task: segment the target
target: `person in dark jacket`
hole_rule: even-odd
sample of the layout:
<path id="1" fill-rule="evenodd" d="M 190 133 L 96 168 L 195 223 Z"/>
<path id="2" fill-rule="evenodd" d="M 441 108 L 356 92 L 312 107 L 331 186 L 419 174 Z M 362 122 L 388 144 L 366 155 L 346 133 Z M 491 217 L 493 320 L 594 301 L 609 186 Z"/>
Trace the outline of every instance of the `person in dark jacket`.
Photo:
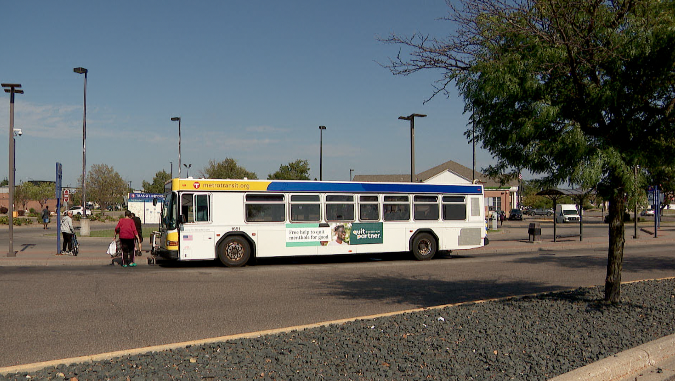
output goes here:
<path id="1" fill-rule="evenodd" d="M 133 213 L 132 214 L 132 220 L 134 221 L 138 235 L 139 238 L 135 241 L 136 245 L 137 252 L 136 250 L 137 255 L 142 255 L 141 250 L 141 245 L 139 245 L 143 242 L 142 225 L 141 219 Z"/>

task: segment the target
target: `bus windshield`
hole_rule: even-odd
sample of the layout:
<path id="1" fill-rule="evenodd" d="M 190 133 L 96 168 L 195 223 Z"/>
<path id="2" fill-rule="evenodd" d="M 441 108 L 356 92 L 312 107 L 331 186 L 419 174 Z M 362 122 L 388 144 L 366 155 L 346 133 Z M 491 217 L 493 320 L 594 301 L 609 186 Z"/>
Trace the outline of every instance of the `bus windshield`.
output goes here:
<path id="1" fill-rule="evenodd" d="M 176 229 L 177 213 L 176 199 L 176 195 L 172 192 L 165 194 L 163 206 L 161 212 L 161 220 L 166 228 L 170 230 Z"/>

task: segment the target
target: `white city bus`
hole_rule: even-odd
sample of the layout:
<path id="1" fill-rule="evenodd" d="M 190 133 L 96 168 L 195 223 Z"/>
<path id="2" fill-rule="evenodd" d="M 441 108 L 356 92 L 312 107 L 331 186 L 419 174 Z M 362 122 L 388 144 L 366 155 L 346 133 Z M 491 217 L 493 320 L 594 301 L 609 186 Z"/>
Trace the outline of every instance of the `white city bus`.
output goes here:
<path id="1" fill-rule="evenodd" d="M 330 182 L 306 181 L 186 179 L 174 179 L 167 182 L 163 201 L 159 236 L 154 250 L 161 258 L 181 261 L 218 259 L 226 266 L 243 266 L 253 258 L 399 252 L 410 251 L 418 261 L 431 259 L 438 250 L 470 249 L 483 246 L 486 241 L 483 188 L 481 184 L 447 185 L 412 183 Z"/>

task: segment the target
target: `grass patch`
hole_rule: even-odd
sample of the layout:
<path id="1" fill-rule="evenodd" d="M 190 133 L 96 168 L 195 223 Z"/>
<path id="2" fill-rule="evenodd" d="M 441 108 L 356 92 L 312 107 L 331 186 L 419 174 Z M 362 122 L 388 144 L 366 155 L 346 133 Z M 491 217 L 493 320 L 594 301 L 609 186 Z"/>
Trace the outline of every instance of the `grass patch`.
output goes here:
<path id="1" fill-rule="evenodd" d="M 90 236 L 93 237 L 106 237 L 110 238 L 114 237 L 115 234 L 114 229 L 107 229 L 103 230 L 91 230 L 90 232 Z"/>

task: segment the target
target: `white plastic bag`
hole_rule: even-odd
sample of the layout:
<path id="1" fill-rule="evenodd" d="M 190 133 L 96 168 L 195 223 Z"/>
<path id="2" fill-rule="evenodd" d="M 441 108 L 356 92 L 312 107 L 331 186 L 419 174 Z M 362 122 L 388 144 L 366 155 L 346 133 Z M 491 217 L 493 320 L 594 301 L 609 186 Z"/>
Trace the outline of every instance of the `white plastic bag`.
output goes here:
<path id="1" fill-rule="evenodd" d="M 110 244 L 106 252 L 108 254 L 112 257 L 113 257 L 116 255 L 117 247 L 116 242 L 114 239 Z"/>

